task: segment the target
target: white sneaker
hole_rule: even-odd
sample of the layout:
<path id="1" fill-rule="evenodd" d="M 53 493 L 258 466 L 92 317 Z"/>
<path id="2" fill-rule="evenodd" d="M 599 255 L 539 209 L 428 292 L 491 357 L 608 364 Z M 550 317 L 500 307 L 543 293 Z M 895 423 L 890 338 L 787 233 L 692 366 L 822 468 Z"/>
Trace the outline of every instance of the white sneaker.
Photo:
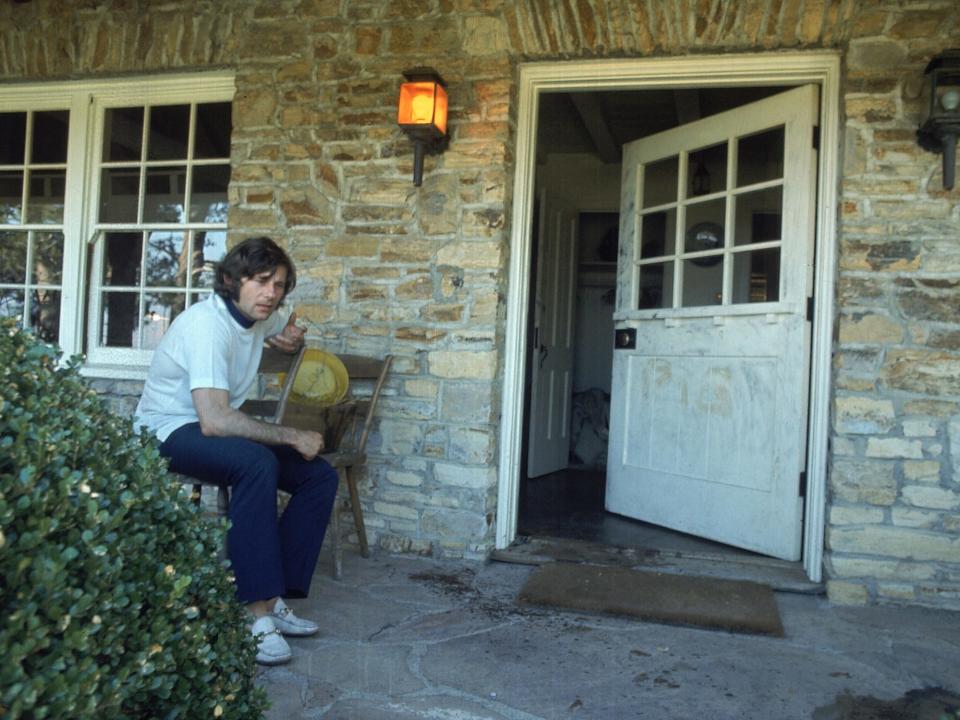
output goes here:
<path id="1" fill-rule="evenodd" d="M 315 634 L 319 631 L 319 626 L 315 622 L 297 617 L 289 607 L 284 602 L 282 598 L 278 598 L 270 616 L 277 630 L 284 635 L 296 637 L 309 636 Z"/>
<path id="2" fill-rule="evenodd" d="M 259 618 L 254 622 L 251 631 L 258 644 L 256 658 L 257 662 L 264 665 L 275 665 L 287 662 L 291 659 L 292 655 L 290 648 L 275 625 L 272 616 L 268 615 Z"/>

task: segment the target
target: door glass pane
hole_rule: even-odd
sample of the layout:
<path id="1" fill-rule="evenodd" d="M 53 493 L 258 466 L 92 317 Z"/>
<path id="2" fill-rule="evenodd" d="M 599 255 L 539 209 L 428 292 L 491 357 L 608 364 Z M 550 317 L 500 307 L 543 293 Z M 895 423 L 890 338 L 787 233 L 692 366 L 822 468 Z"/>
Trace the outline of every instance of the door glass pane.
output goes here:
<path id="1" fill-rule="evenodd" d="M 21 224 L 21 209 L 23 185 L 23 171 L 5 171 L 0 173 L 0 224 Z"/>
<path id="2" fill-rule="evenodd" d="M 55 111 L 35 112 L 33 118 L 33 132 L 31 156 L 31 162 L 39 164 L 62 164 L 67 162 L 68 111 Z"/>
<path id="3" fill-rule="evenodd" d="M 26 138 L 26 112 L 12 112 L 4 113 L 0 112 L 0 165 L 19 165 L 25 162 L 24 154 Z"/>
<path id="4" fill-rule="evenodd" d="M 735 253 L 734 257 L 732 299 L 734 303 L 774 302 L 779 300 L 780 257 L 780 248 L 769 248 L 750 252 Z"/>
<path id="5" fill-rule="evenodd" d="M 782 240 L 781 214 L 782 200 L 782 185 L 764 190 L 745 193 L 736 197 L 735 229 L 735 245 L 744 245 L 761 242 Z"/>
<path id="6" fill-rule="evenodd" d="M 0 283 L 11 284 L 22 284 L 25 280 L 27 261 L 27 234 L 23 232 L 7 232 L 0 232 Z"/>
<path id="7" fill-rule="evenodd" d="M 134 346 L 134 341 L 138 327 L 138 315 L 139 295 L 135 292 L 103 292 L 102 296 L 101 315 L 101 345 L 112 347 L 129 348 Z"/>
<path id="8" fill-rule="evenodd" d="M 686 207 L 686 226 L 684 238 L 684 252 L 721 251 L 724 245 L 724 223 L 726 199 L 721 198 L 707 202 L 691 204 Z"/>
<path id="9" fill-rule="evenodd" d="M 155 106 L 150 109 L 150 119 L 147 155 L 148 160 L 162 160 L 185 159 L 187 155 L 190 109 L 188 105 L 170 105 L 168 106 Z"/>
<path id="10" fill-rule="evenodd" d="M 227 192 L 230 176 L 230 167 L 226 165 L 213 165 L 209 166 L 194 166 L 193 171 L 193 181 L 191 194 L 190 217 L 190 222 L 226 223 L 228 207 L 227 200 Z"/>
<path id="11" fill-rule="evenodd" d="M 231 110 L 231 102 L 201 104 L 197 106 L 197 119 L 196 123 L 194 157 L 203 159 L 210 158 L 230 158 L 230 133 L 232 125 Z"/>
<path id="12" fill-rule="evenodd" d="M 723 264 L 721 255 L 711 257 L 697 258 L 684 261 L 683 268 L 684 273 L 682 307 L 690 307 L 720 305 L 722 300 Z"/>
<path id="13" fill-rule="evenodd" d="M 140 271 L 142 255 L 142 235 L 138 232 L 110 232 L 105 235 L 104 242 L 104 268 L 102 281 L 105 286 L 116 287 L 137 287 L 140 283 Z"/>
<path id="14" fill-rule="evenodd" d="M 645 259 L 675 254 L 676 220 L 676 209 L 651 213 L 642 216 L 641 226 L 640 258 Z"/>
<path id="15" fill-rule="evenodd" d="M 136 222 L 137 216 L 139 181 L 139 170 L 135 168 L 115 168 L 102 170 L 100 213 L 99 221 L 104 222 Z"/>
<path id="16" fill-rule="evenodd" d="M 769 130 L 739 138 L 737 145 L 737 186 L 741 187 L 754 183 L 783 178 L 784 140 L 784 127 L 780 126 Z"/>
<path id="17" fill-rule="evenodd" d="M 37 232 L 34 237 L 32 283 L 44 285 L 48 284 L 59 285 L 62 280 L 63 250 L 63 235 L 58 232 Z"/>
<path id="18" fill-rule="evenodd" d="M 47 342 L 58 342 L 59 329 L 61 294 L 59 291 L 47 289 L 34 289 L 32 293 L 30 309 L 30 325 L 41 339 Z"/>
<path id="19" fill-rule="evenodd" d="M 677 201 L 677 191 L 679 160 L 677 155 L 645 165 L 643 173 L 643 208 L 651 207 Z"/>
<path id="20" fill-rule="evenodd" d="M 146 268 L 147 286 L 169 286 L 186 287 L 188 257 L 184 252 L 184 236 L 182 232 L 156 231 L 149 234 L 147 249 L 147 264 Z"/>
<path id="21" fill-rule="evenodd" d="M 693 197 L 726 190 L 727 160 L 727 142 L 690 152 L 688 156 L 687 187 L 687 197 Z"/>
<path id="22" fill-rule="evenodd" d="M 143 221 L 148 222 L 181 223 L 185 221 L 185 178 L 186 169 L 183 165 L 174 167 L 148 168 L 146 175 L 146 192 L 144 200 Z"/>
<path id="23" fill-rule="evenodd" d="M 138 335 L 135 339 L 135 345 L 143 349 L 152 349 L 156 348 L 173 319 L 184 310 L 186 295 L 179 293 L 154 293 L 145 295 L 145 308 L 144 315 L 141 319 Z"/>
<path id="24" fill-rule="evenodd" d="M 30 181 L 27 208 L 27 223 L 62 224 L 64 208 L 65 180 L 66 172 L 61 170 L 34 170 L 29 173 Z"/>
<path id="25" fill-rule="evenodd" d="M 4 289 L 0 289 L 0 318 L 14 318 L 22 322 L 24 306 L 24 293 L 22 290 Z"/>
<path id="26" fill-rule="evenodd" d="M 673 261 L 645 265 L 639 266 L 639 285 L 638 310 L 668 308 L 672 306 L 673 279 Z"/>
<path id="27" fill-rule="evenodd" d="M 195 252 L 199 253 L 199 257 L 195 256 L 193 262 L 193 287 L 212 288 L 215 278 L 215 264 L 221 260 L 226 253 L 226 231 L 221 231 L 196 232 Z"/>
<path id="28" fill-rule="evenodd" d="M 141 155 L 144 111 L 143 107 L 128 107 L 126 108 L 114 108 L 106 110 L 105 117 L 103 160 L 108 162 L 119 161 L 140 161 Z"/>

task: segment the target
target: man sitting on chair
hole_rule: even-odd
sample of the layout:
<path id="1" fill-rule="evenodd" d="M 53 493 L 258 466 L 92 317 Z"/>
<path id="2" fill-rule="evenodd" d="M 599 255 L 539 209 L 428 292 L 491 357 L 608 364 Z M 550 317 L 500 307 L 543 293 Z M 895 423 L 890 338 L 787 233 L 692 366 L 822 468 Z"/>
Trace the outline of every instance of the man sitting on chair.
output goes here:
<path id="1" fill-rule="evenodd" d="M 317 455 L 323 450 L 323 434 L 259 421 L 238 410 L 255 380 L 265 341 L 277 349 L 295 353 L 304 343 L 304 331 L 296 326 L 294 313 L 285 324 L 276 311 L 296 283 L 294 266 L 287 254 L 269 238 L 251 238 L 235 246 L 217 267 L 213 294 L 176 317 L 156 349 L 134 420 L 136 427 L 144 426 L 161 441 L 160 453 L 170 459 L 170 470 L 212 483 L 226 482 L 231 488 L 227 549 L 236 580 L 237 595 L 253 616 L 252 632 L 258 641 L 257 662 L 274 665 L 291 659 L 291 650 L 281 635 L 302 636 L 317 633 L 318 624 L 295 616 L 281 597 L 306 598 L 337 490 L 338 477 L 334 469 Z M 277 520 L 277 488 L 292 494 L 288 506 Z"/>

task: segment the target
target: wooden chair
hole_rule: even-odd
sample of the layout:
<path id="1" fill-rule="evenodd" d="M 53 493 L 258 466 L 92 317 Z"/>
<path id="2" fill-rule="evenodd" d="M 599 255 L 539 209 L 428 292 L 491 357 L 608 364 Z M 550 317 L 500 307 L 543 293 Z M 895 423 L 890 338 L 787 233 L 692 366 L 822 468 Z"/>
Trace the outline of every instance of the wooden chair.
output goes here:
<path id="1" fill-rule="evenodd" d="M 350 380 L 349 392 L 345 399 L 333 405 L 321 408 L 297 401 L 293 396 L 286 404 L 282 420 L 283 424 L 304 429 L 320 430 L 324 433 L 325 453 L 321 456 L 335 468 L 341 481 L 347 485 L 353 518 L 362 556 L 368 558 L 370 554 L 357 483 L 356 468 L 366 463 L 366 444 L 372 427 L 378 400 L 393 359 L 390 355 L 382 359 L 347 354 L 338 356 L 347 369 Z M 338 580 L 342 575 L 342 559 L 339 508 L 335 505 L 331 518 L 330 529 L 333 536 L 334 575 Z"/>

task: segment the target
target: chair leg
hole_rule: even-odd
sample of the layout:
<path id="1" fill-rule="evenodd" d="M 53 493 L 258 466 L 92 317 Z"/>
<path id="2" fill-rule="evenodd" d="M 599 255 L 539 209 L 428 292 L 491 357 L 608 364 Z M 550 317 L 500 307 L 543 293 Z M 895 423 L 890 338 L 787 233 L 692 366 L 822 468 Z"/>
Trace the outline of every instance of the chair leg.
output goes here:
<path id="1" fill-rule="evenodd" d="M 360 545 L 360 551 L 363 558 L 370 558 L 370 553 L 368 543 L 356 479 L 348 466 L 344 470 L 347 481 L 352 511 Z"/>
<path id="2" fill-rule="evenodd" d="M 339 519 L 340 509 L 339 497 L 335 496 L 328 529 L 328 533 L 332 534 L 333 552 L 333 578 L 339 581 L 342 577 L 342 555 L 340 525 Z"/>
<path id="3" fill-rule="evenodd" d="M 191 500 L 195 506 L 200 506 L 201 502 L 202 494 L 202 485 L 198 483 L 194 483 L 192 487 Z"/>
<path id="4" fill-rule="evenodd" d="M 218 485 L 217 506 L 218 516 L 225 517 L 229 515 L 229 505 L 230 499 L 228 486 L 224 485 Z"/>

